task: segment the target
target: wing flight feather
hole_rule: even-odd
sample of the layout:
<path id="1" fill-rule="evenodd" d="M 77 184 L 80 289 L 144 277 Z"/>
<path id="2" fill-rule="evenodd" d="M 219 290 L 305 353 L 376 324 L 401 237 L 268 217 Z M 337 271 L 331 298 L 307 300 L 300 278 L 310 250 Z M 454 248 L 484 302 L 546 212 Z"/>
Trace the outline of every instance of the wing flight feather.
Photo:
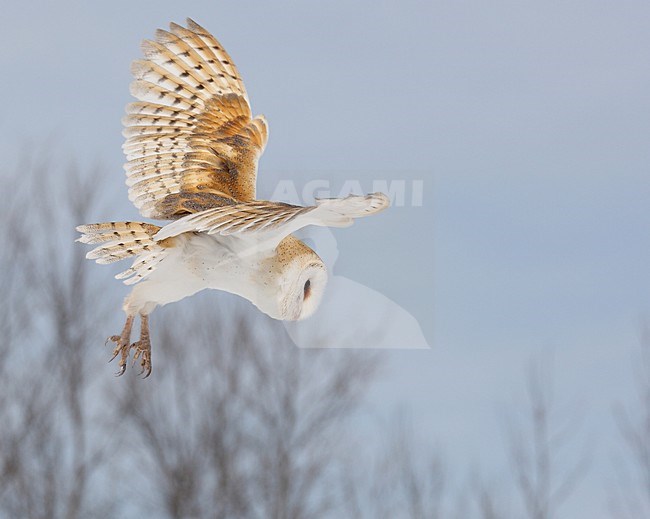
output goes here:
<path id="1" fill-rule="evenodd" d="M 135 60 L 131 69 L 135 80 L 131 86 L 131 93 L 139 100 L 127 106 L 127 115 L 123 118 L 125 142 L 123 147 L 127 160 L 125 166 L 130 199 L 144 217 L 174 219 L 200 211 L 254 200 L 258 160 L 267 143 L 268 127 L 263 116 L 252 118 L 248 97 L 241 77 L 231 58 L 216 39 L 196 22 L 187 19 L 187 28 L 171 23 L 170 31 L 158 30 L 154 41 L 144 41 L 142 47 L 145 59 Z"/>
<path id="2" fill-rule="evenodd" d="M 352 224 L 354 219 L 371 215 L 387 208 L 390 204 L 388 197 L 380 192 L 363 196 L 352 195 L 341 199 L 326 199 L 316 200 L 316 205 L 305 207 L 276 202 L 257 201 L 210 209 L 186 216 L 163 227 L 154 237 L 157 242 L 187 232 L 201 232 L 226 236 L 237 234 L 240 239 L 248 239 L 256 246 L 275 248 L 283 238 L 301 228 L 310 225 L 338 227 L 346 227 Z"/>

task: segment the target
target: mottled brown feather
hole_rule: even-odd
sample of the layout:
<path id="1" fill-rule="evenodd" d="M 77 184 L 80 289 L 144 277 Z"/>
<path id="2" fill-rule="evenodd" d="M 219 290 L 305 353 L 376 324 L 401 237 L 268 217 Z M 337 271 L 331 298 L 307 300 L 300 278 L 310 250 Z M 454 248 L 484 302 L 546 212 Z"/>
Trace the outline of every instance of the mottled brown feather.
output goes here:
<path id="1" fill-rule="evenodd" d="M 133 265 L 115 277 L 122 280 L 128 285 L 136 283 L 151 274 L 160 262 L 164 261 L 169 249 L 175 247 L 175 238 L 154 241 L 153 237 L 161 228 L 151 224 L 136 222 L 111 222 L 106 223 L 81 225 L 76 229 L 83 234 L 77 241 L 88 244 L 101 244 L 86 254 L 86 258 L 94 260 L 100 264 L 108 264 L 128 258 L 135 257 Z"/>
<path id="2" fill-rule="evenodd" d="M 255 200 L 257 164 L 268 139 L 268 127 L 262 115 L 253 119 L 245 88 L 238 71 L 230 57 L 215 38 L 191 19 L 187 28 L 172 23 L 169 31 L 157 30 L 155 41 L 144 41 L 142 48 L 145 59 L 133 61 L 132 70 L 135 80 L 131 86 L 131 92 L 140 101 L 127 105 L 127 115 L 123 118 L 125 142 L 123 148 L 127 158 L 125 166 L 130 199 L 143 216 L 160 219 L 173 219 L 212 208 Z"/>

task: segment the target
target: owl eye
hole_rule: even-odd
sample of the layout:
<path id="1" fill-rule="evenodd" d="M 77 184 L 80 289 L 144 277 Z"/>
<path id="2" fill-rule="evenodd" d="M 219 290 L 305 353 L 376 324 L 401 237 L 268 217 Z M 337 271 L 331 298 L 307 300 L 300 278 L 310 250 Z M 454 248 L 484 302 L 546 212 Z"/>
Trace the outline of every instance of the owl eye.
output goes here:
<path id="1" fill-rule="evenodd" d="M 306 299 L 309 297 L 311 289 L 311 283 L 309 279 L 305 282 L 304 287 L 304 299 Z"/>

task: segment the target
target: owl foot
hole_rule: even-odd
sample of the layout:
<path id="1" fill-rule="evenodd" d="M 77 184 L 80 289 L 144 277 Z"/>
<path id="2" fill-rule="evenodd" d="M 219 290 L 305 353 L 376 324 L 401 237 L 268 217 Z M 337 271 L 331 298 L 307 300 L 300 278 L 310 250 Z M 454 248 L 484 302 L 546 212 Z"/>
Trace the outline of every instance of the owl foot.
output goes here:
<path id="1" fill-rule="evenodd" d="M 146 373 L 144 378 L 146 378 L 152 373 L 151 358 L 151 348 L 148 321 L 148 315 L 141 315 L 141 330 L 139 340 L 130 344 L 130 339 L 134 316 L 128 316 L 123 330 L 121 334 L 112 336 L 107 339 L 106 344 L 110 341 L 115 342 L 116 346 L 113 351 L 113 355 L 109 362 L 113 360 L 119 355 L 120 359 L 118 364 L 119 370 L 115 375 L 120 376 L 125 373 L 129 356 L 131 349 L 135 350 L 133 360 L 133 364 L 139 357 L 141 368 L 140 375 Z"/>
<path id="2" fill-rule="evenodd" d="M 130 343 L 130 339 L 134 316 L 128 316 L 122 332 L 119 336 L 117 335 L 110 336 L 106 341 L 107 344 L 110 341 L 115 342 L 116 346 L 113 351 L 113 355 L 109 362 L 110 362 L 120 355 L 119 370 L 116 374 L 116 376 L 120 376 L 124 374 L 131 346 Z"/>
<path id="3" fill-rule="evenodd" d="M 151 354 L 151 347 L 148 323 L 148 315 L 141 315 L 141 329 L 140 338 L 137 342 L 133 343 L 130 347 L 135 349 L 133 360 L 133 364 L 139 357 L 141 368 L 139 375 L 145 374 L 143 378 L 147 378 L 152 373 Z"/>
<path id="4" fill-rule="evenodd" d="M 149 338 L 147 336 L 146 340 L 141 339 L 130 346 L 135 349 L 133 360 L 133 365 L 138 358 L 141 358 L 140 364 L 141 368 L 139 375 L 146 373 L 143 378 L 147 378 L 151 374 L 152 370 L 151 361 L 151 346 Z"/>

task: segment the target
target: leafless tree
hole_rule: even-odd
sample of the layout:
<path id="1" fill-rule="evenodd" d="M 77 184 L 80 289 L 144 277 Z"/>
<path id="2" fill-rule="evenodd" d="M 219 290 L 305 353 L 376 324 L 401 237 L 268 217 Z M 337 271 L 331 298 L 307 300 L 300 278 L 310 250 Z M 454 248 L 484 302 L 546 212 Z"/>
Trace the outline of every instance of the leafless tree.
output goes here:
<path id="1" fill-rule="evenodd" d="M 558 510 L 573 492 L 583 476 L 587 467 L 587 458 L 584 454 L 578 455 L 571 466 L 561 466 L 567 447 L 572 446 L 577 425 L 573 415 L 562 422 L 555 419 L 558 404 L 554 401 L 551 356 L 541 360 L 530 364 L 527 381 L 528 413 L 527 420 L 514 420 L 511 416 L 507 423 L 508 427 L 507 447 L 509 451 L 514 479 L 524 507 L 525 516 L 531 519 L 550 519 L 556 516 Z"/>
<path id="2" fill-rule="evenodd" d="M 483 478 L 477 468 L 470 470 L 469 482 L 463 485 L 453 484 L 453 475 L 442 461 L 440 454 L 430 448 L 419 447 L 407 422 L 400 420 L 388 443 L 382 450 L 384 454 L 372 470 L 368 480 L 352 476 L 348 484 L 348 515 L 356 517 L 462 518 L 501 519 L 509 517 L 528 517 L 532 519 L 550 519 L 556 516 L 562 504 L 570 497 L 586 471 L 587 463 L 586 453 L 575 448 L 577 425 L 574 412 L 564 420 L 560 420 L 559 406 L 553 397 L 552 365 L 549 357 L 530 365 L 527 378 L 527 413 L 523 419 L 510 410 L 506 418 L 507 428 L 506 445 L 511 464 L 514 484 L 507 489 Z M 518 493 L 521 497 L 522 511 L 518 511 L 511 498 Z"/>
<path id="3" fill-rule="evenodd" d="M 406 422 L 400 419 L 374 455 L 361 447 L 365 441 L 353 431 L 352 421 L 378 365 L 378 356 L 367 350 L 301 350 L 292 345 L 282 325 L 265 317 L 232 295 L 205 294 L 157 312 L 154 324 L 154 376 L 142 382 L 130 371 L 124 379 L 114 380 L 106 361 L 111 353 L 101 345 L 119 319 L 119 284 L 107 284 L 110 274 L 84 260 L 84 248 L 73 244 L 75 224 L 97 219 L 95 197 L 104 179 L 78 173 L 72 164 L 59 167 L 46 154 L 40 161 L 25 161 L 18 174 L 9 178 L 15 193 L 0 224 L 0 290 L 3 295 L 0 316 L 0 377 L 0 516 L 32 518 L 138 516 L 301 519 L 345 516 L 435 518 L 478 516 L 487 519 L 502 517 L 502 504 L 489 486 L 474 487 L 455 502 L 450 473 L 438 452 L 419 444 Z M 566 440 L 551 417 L 552 400 L 548 378 L 541 370 L 532 369 L 528 388 L 531 410 L 528 436 L 522 427 L 512 426 L 510 440 L 514 473 L 529 518 L 550 519 L 578 482 L 582 466 L 561 473 L 556 464 L 559 449 Z M 637 422 L 624 419 L 622 427 L 631 449 L 644 463 L 649 452 L 642 450 L 643 430 Z"/>
<path id="4" fill-rule="evenodd" d="M 4 248 L 1 257 L 3 299 L 2 322 L 3 341 L 0 370 L 3 376 L 3 389 L 0 399 L 0 511 L 12 517 L 89 517 L 99 501 L 89 501 L 88 485 L 100 454 L 99 450 L 90 448 L 87 398 L 93 386 L 87 382 L 89 347 L 97 338 L 93 330 L 94 312 L 101 312 L 101 303 L 95 305 L 99 294 L 87 280 L 83 252 L 72 249 L 74 221 L 85 218 L 94 193 L 90 177 L 82 177 L 69 165 L 64 171 L 50 167 L 44 159 L 39 162 L 25 160 L 14 177 L 10 210 L 0 228 Z"/>
<path id="5" fill-rule="evenodd" d="M 158 329 L 156 377 L 145 382 L 133 378 L 106 386 L 93 381 L 106 379 L 102 335 L 111 332 L 100 327 L 110 299 L 96 278 L 89 277 L 83 247 L 74 247 L 74 225 L 86 221 L 101 178 L 78 174 L 73 166 L 55 168 L 50 157 L 25 160 L 17 175 L 10 178 L 17 194 L 1 226 L 2 239 L 0 288 L 5 296 L 0 319 L 0 373 L 4 377 L 0 397 L 0 514 L 15 517 L 105 517 L 113 512 L 128 515 L 156 508 L 169 517 L 321 517 L 338 507 L 341 499 L 334 481 L 340 444 L 345 443 L 346 419 L 353 413 L 376 366 L 377 357 L 370 352 L 299 350 L 289 341 L 281 325 L 242 309 L 222 315 L 200 310 L 200 302 L 187 304 L 185 314 L 174 308 L 160 314 L 170 316 Z M 130 488 L 106 487 L 118 473 Z M 133 495 L 133 487 L 146 491 Z"/>
<path id="6" fill-rule="evenodd" d="M 645 517 L 650 515 L 650 328 L 643 329 L 640 343 L 641 347 L 638 356 L 634 361 L 637 394 L 636 401 L 626 406 L 618 404 L 614 409 L 614 413 L 626 451 L 624 460 L 620 466 L 621 473 L 619 480 L 626 482 L 613 490 L 611 498 L 611 506 L 613 514 L 617 517 Z"/>
<path id="7" fill-rule="evenodd" d="M 131 387 L 122 395 L 120 413 L 130 430 L 129 437 L 138 438 L 139 457 L 147 468 L 149 496 L 168 517 L 253 517 L 292 518 L 324 517 L 336 510 L 340 502 L 334 479 L 340 461 L 338 445 L 345 442 L 346 421 L 358 405 L 362 389 L 368 382 L 376 364 L 376 357 L 368 352 L 320 350 L 298 350 L 288 339 L 282 327 L 264 317 L 221 308 L 199 309 L 194 305 L 191 312 L 161 312 L 162 324 L 156 342 L 156 374 L 146 392 L 137 389 L 141 382 L 133 378 Z"/>
<path id="8" fill-rule="evenodd" d="M 449 499 L 450 492 L 449 477 L 446 465 L 437 449 L 432 449 L 420 443 L 405 412 L 400 412 L 385 428 L 386 432 L 380 440 L 380 448 L 365 453 L 368 459 L 358 467 L 358 472 L 350 472 L 341 481 L 345 488 L 346 516 L 351 517 L 385 518 L 404 517 L 415 519 L 427 518 L 437 519 L 451 516 L 452 503 Z"/>
<path id="9" fill-rule="evenodd" d="M 477 496 L 478 516 L 482 519 L 502 519 L 507 516 L 501 511 L 500 506 L 493 493 L 487 487 L 480 487 Z"/>
<path id="10" fill-rule="evenodd" d="M 186 305 L 186 314 L 171 308 L 159 329 L 156 378 L 143 382 L 134 378 L 104 386 L 93 381 L 105 380 L 107 351 L 100 348 L 107 307 L 104 287 L 89 276 L 83 248 L 74 246 L 74 225 L 86 221 L 101 177 L 78 174 L 73 166 L 55 168 L 50 156 L 39 161 L 25 160 L 17 175 L 10 178 L 17 194 L 0 228 L 2 239 L 0 288 L 5 299 L 0 317 L 0 373 L 4 377 L 0 397 L 0 514 L 15 517 L 107 517 L 111 510 L 128 515 L 157 507 L 169 517 L 322 517 L 341 502 L 333 482 L 339 445 L 344 443 L 346 419 L 353 413 L 376 366 L 377 357 L 368 351 L 301 351 L 291 344 L 281 325 L 242 309 L 222 315 L 200 310 L 200 303 Z M 129 486 L 123 494 L 105 485 L 118 473 Z M 147 493 L 133 495 L 133 474 Z"/>
<path id="11" fill-rule="evenodd" d="M 469 474 L 469 482 L 461 492 L 462 498 L 466 505 L 463 509 L 456 507 L 461 513 L 456 512 L 455 517 L 459 519 L 470 516 L 476 517 L 480 519 L 504 519 L 512 516 L 507 501 L 508 496 L 504 496 L 499 485 L 500 481 L 495 481 L 495 478 L 487 479 L 481 472 L 480 467 L 474 467 Z M 471 513 L 467 511 L 471 509 Z"/>

